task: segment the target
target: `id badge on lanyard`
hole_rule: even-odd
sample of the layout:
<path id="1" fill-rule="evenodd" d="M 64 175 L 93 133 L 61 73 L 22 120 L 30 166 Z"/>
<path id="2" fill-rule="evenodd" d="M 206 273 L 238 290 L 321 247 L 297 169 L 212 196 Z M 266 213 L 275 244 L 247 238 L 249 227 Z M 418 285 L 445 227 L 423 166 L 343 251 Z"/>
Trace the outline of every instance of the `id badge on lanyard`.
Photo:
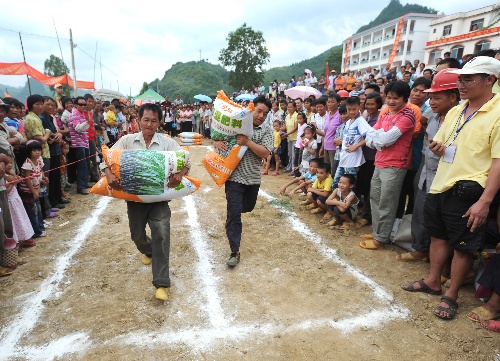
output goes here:
<path id="1" fill-rule="evenodd" d="M 459 126 L 460 122 L 462 118 L 465 114 L 468 108 L 468 106 L 466 106 L 462 112 L 457 123 L 458 128 L 456 130 L 453 138 L 451 142 L 447 147 L 446 145 L 445 151 L 443 157 L 443 161 L 447 163 L 453 163 L 457 148 L 454 144 L 455 141 L 463 128 L 473 117 L 477 112 L 477 111 L 473 112 L 464 122 L 463 124 Z"/>

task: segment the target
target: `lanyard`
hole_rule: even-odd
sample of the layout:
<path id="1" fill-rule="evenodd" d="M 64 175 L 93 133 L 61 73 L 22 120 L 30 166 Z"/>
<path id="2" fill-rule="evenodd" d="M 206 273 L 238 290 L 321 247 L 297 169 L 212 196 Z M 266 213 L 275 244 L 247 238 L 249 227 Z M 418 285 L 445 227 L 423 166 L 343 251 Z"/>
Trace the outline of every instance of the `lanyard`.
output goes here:
<path id="1" fill-rule="evenodd" d="M 475 111 L 467 117 L 467 119 L 459 126 L 460 123 L 468 108 L 468 105 L 467 105 L 462 112 L 458 120 L 457 124 L 458 128 L 456 129 L 455 134 L 450 144 L 449 143 L 450 147 L 454 142 L 458 136 L 464 126 L 474 117 L 477 112 L 477 110 Z"/>

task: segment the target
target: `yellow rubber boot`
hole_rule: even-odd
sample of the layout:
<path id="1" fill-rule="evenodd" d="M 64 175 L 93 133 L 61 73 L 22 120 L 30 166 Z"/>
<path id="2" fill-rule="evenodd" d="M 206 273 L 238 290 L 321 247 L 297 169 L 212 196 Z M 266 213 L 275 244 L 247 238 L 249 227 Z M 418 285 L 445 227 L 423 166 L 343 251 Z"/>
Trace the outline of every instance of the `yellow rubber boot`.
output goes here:
<path id="1" fill-rule="evenodd" d="M 164 301 L 168 301 L 168 296 L 167 289 L 164 287 L 158 287 L 156 290 L 155 294 L 155 298 Z"/>

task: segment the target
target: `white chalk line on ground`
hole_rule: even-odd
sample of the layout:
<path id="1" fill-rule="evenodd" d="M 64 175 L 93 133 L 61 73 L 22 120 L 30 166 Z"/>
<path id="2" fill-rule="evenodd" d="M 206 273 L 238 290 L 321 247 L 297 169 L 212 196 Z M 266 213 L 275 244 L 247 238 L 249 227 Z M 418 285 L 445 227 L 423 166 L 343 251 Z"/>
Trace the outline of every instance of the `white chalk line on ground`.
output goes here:
<path id="1" fill-rule="evenodd" d="M 360 270 L 350 265 L 338 256 L 337 251 L 325 245 L 322 236 L 316 233 L 306 224 L 300 220 L 296 213 L 276 204 L 272 204 L 275 208 L 279 209 L 282 213 L 287 215 L 287 220 L 294 230 L 298 232 L 304 236 L 304 238 L 314 244 L 321 253 L 328 259 L 342 267 L 346 272 L 371 288 L 377 298 L 383 302 L 387 302 L 389 303 L 393 301 L 393 296 L 381 286 L 371 279 L 363 274 Z M 261 189 L 258 194 L 270 202 L 279 200 Z"/>
<path id="2" fill-rule="evenodd" d="M 113 198 L 101 197 L 98 202 L 95 209 L 91 211 L 90 216 L 75 232 L 76 236 L 70 241 L 66 243 L 68 250 L 55 259 L 54 270 L 41 283 L 35 291 L 22 297 L 26 299 L 21 306 L 21 310 L 11 323 L 3 327 L 0 331 L 0 360 L 8 360 L 14 357 L 25 357 L 31 360 L 45 360 L 52 359 L 66 353 L 79 351 L 85 348 L 88 342 L 88 336 L 84 333 L 74 333 L 40 346 L 33 346 L 29 345 L 25 347 L 19 345 L 23 338 L 31 332 L 37 323 L 46 306 L 41 302 L 53 295 L 59 288 L 65 276 L 65 272 L 70 265 L 72 258 L 80 249 L 89 233 L 93 230 L 98 221 L 99 217 Z"/>
<path id="3" fill-rule="evenodd" d="M 163 328 L 156 331 L 138 331 L 116 337 L 104 342 L 104 344 L 118 343 L 148 348 L 155 344 L 166 345 L 182 344 L 191 347 L 192 351 L 211 349 L 216 341 L 238 341 L 253 335 L 266 336 L 280 333 L 284 334 L 324 327 L 330 327 L 346 334 L 364 328 L 376 328 L 393 320 L 407 317 L 409 311 L 403 307 L 395 305 L 380 309 L 373 309 L 361 316 L 348 317 L 340 320 L 329 318 L 310 319 L 289 325 L 266 323 L 241 324 L 237 325 L 233 323 L 225 316 L 217 288 L 217 278 L 213 273 L 211 264 L 214 254 L 209 248 L 202 230 L 193 196 L 189 196 L 184 199 L 189 222 L 191 243 L 198 257 L 196 265 L 197 274 L 202 281 L 207 303 L 201 307 L 208 316 L 210 326 L 205 328 L 200 326 L 183 329 L 170 330 Z M 35 360 L 44 360 L 56 358 L 68 353 L 82 352 L 90 347 L 92 342 L 86 333 L 74 333 L 40 346 L 28 345 L 24 347 L 17 346 L 20 340 L 32 330 L 44 308 L 41 301 L 55 292 L 71 259 L 81 246 L 82 242 L 97 222 L 98 217 L 111 199 L 104 196 L 99 202 L 95 213 L 79 229 L 76 237 L 71 242 L 70 250 L 57 259 L 54 275 L 43 281 L 36 298 L 32 298 L 24 305 L 31 313 L 23 310 L 11 325 L 6 326 L 1 334 L 0 359 L 9 359 L 15 356 Z M 391 303 L 392 298 L 383 288 L 338 257 L 335 251 L 322 244 L 321 237 L 310 230 L 306 225 L 295 222 L 294 212 L 273 205 L 288 216 L 288 222 L 294 221 L 298 226 L 295 230 L 314 243 L 326 258 L 340 265 L 349 273 L 368 285 L 380 300 Z M 263 191 L 260 195 L 270 200 L 275 199 Z"/>
<path id="4" fill-rule="evenodd" d="M 349 274 L 368 286 L 381 301 L 388 304 L 386 308 L 374 309 L 361 315 L 357 315 L 338 320 L 330 318 L 322 318 L 305 320 L 288 326 L 269 323 L 231 323 L 225 318 L 217 289 L 216 278 L 213 274 L 210 260 L 214 255 L 209 249 L 200 225 L 193 196 L 188 196 L 185 200 L 193 248 L 196 252 L 199 260 L 197 267 L 198 276 L 202 279 L 207 296 L 208 304 L 202 308 L 209 314 L 211 327 L 207 328 L 196 327 L 174 330 L 139 331 L 116 337 L 111 343 L 118 342 L 136 347 L 149 347 L 154 344 L 161 345 L 184 344 L 197 351 L 213 348 L 215 342 L 229 340 L 238 341 L 253 335 L 264 336 L 283 334 L 328 327 L 338 330 L 346 334 L 362 329 L 379 327 L 393 320 L 406 318 L 410 312 L 405 308 L 398 305 L 391 304 L 393 300 L 392 296 L 379 285 L 343 260 L 339 258 L 335 250 L 324 245 L 321 236 L 313 232 L 307 225 L 300 221 L 295 213 L 281 207 L 273 205 L 288 216 L 288 222 L 306 239 L 312 242 L 325 258 L 337 264 Z M 259 194 L 268 200 L 276 200 L 262 189 Z"/>

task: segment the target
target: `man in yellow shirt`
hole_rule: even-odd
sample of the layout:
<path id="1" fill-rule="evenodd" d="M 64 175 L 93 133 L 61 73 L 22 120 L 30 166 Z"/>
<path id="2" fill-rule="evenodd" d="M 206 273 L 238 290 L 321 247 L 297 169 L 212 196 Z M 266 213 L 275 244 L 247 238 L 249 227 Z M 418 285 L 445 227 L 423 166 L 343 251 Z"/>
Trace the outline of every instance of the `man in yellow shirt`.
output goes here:
<path id="1" fill-rule="evenodd" d="M 433 139 L 429 139 L 429 149 L 440 158 L 438 168 L 424 207 L 424 224 L 431 237 L 429 275 L 422 280 L 402 285 L 403 289 L 410 292 L 423 292 L 433 294 L 441 294 L 441 273 L 449 257 L 450 249 L 454 251 L 451 269 L 451 285 L 434 311 L 436 316 L 443 319 L 453 319 L 458 309 L 457 299 L 459 290 L 472 266 L 474 252 L 480 251 L 484 246 L 484 232 L 490 205 L 500 186 L 500 95 L 491 91 L 500 73 L 500 61 L 490 57 L 479 56 L 470 61 L 461 69 L 448 71 L 459 76 L 457 83 L 461 99 L 467 99 L 464 103 L 453 108 L 448 113 L 443 124 Z"/>

